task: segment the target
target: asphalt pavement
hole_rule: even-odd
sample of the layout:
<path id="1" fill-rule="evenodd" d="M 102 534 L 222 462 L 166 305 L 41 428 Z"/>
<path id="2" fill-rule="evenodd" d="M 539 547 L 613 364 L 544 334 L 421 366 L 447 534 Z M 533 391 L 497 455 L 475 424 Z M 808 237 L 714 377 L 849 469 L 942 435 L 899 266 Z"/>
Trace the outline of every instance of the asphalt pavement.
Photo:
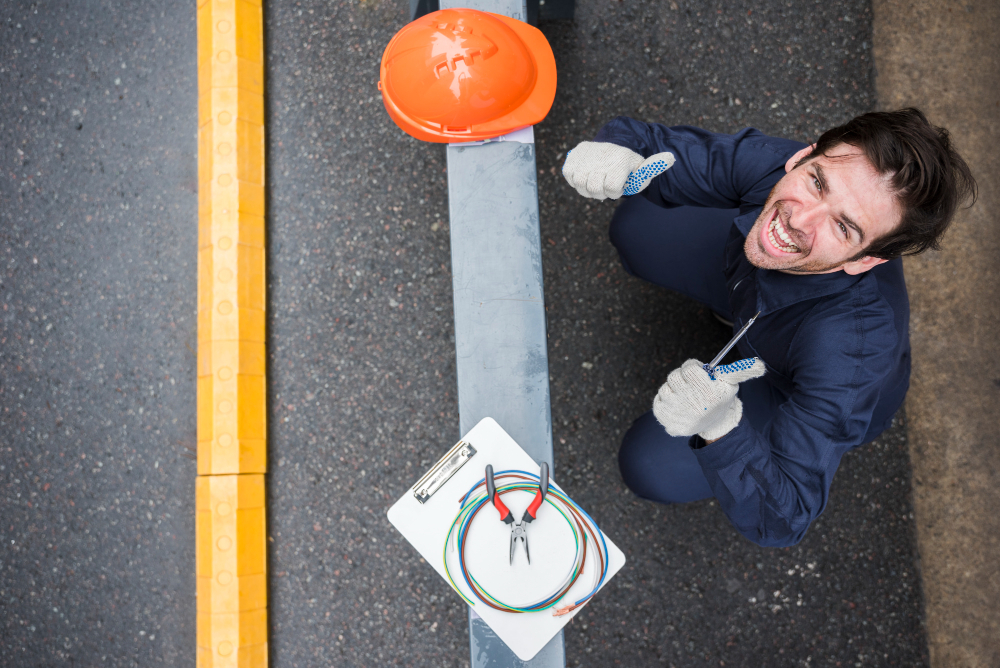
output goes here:
<path id="1" fill-rule="evenodd" d="M 196 91 L 194 2 L 40 2 L 8 10 L 0 28 L 0 137 L 0 412 L 0 665 L 190 665 L 194 656 L 194 462 L 196 306 Z M 575 21 L 543 24 L 559 65 L 559 90 L 551 114 L 536 130 L 557 479 L 628 555 L 628 565 L 566 629 L 567 657 L 571 666 L 927 666 L 904 419 L 875 442 L 845 457 L 828 508 L 797 547 L 760 549 L 738 535 L 713 501 L 665 508 L 632 498 L 616 473 L 617 445 L 633 419 L 645 412 L 665 374 L 689 357 L 708 359 L 730 336 L 700 305 L 625 275 L 606 236 L 614 204 L 582 200 L 558 175 L 564 153 L 616 115 L 731 132 L 749 126 L 802 141 L 875 105 L 870 7 L 862 2 L 579 2 Z M 386 116 L 376 86 L 381 49 L 408 18 L 405 2 L 266 2 L 268 141 L 269 540 L 271 660 L 273 666 L 463 666 L 469 663 L 465 605 L 387 522 L 384 512 L 458 436 L 444 149 L 406 137 Z"/>
<path id="2" fill-rule="evenodd" d="M 195 410 L 197 211 L 195 20 L 193 3 L 67 2 L 6 3 L 0 19 L 0 379 L 0 666 L 191 665 L 195 653 L 194 482 Z"/>

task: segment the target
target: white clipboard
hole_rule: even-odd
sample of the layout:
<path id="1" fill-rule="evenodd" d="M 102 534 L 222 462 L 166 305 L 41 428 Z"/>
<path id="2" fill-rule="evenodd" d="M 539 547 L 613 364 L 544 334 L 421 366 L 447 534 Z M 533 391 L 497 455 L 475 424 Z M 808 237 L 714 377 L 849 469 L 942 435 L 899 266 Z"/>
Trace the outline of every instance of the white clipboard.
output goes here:
<path id="1" fill-rule="evenodd" d="M 487 591 L 510 605 L 522 605 L 535 601 L 561 581 L 574 559 L 575 547 L 570 527 L 554 508 L 545 503 L 539 510 L 537 519 L 527 527 L 531 564 L 527 564 L 525 552 L 520 543 L 516 545 L 513 564 L 509 563 L 510 527 L 502 522 L 492 506 L 484 507 L 469 526 L 465 559 L 469 570 Z M 417 550 L 424 559 L 447 581 L 443 559 L 447 534 L 460 508 L 459 499 L 483 477 L 486 465 L 491 463 L 495 471 L 522 470 L 538 474 L 538 464 L 491 418 L 484 418 L 460 440 L 474 448 L 475 452 L 452 476 L 423 503 L 417 500 L 415 483 L 387 512 L 388 520 Z M 554 608 L 530 613 L 511 613 L 491 608 L 475 598 L 462 577 L 452 534 L 447 557 L 455 583 L 476 605 L 472 608 L 523 662 L 532 659 L 583 607 L 558 617 L 552 615 Z M 583 574 L 556 607 L 571 604 L 591 591 L 599 562 L 591 544 Z M 605 533 L 608 567 L 602 589 L 625 563 L 624 555 Z M 515 491 L 504 495 L 504 502 L 519 519 L 533 497 L 532 493 Z M 553 479 L 549 485 L 563 491 Z M 498 486 L 513 480 L 498 480 Z M 421 480 L 421 491 L 429 482 Z"/>

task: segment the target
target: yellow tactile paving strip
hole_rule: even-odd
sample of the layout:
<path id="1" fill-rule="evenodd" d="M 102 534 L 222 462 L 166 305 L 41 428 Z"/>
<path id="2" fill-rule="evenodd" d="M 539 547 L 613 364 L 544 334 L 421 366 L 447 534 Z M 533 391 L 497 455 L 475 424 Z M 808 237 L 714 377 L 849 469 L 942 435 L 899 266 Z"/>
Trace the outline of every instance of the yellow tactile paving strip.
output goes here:
<path id="1" fill-rule="evenodd" d="M 265 666 L 267 662 L 267 598 L 265 534 L 264 480 L 262 474 L 199 476 L 196 485 L 196 538 L 198 666 Z"/>
<path id="2" fill-rule="evenodd" d="M 266 468 L 264 111 L 262 6 L 259 0 L 198 0 L 199 168 L 198 431 L 198 478 L 196 487 L 197 641 L 198 668 L 233 667 L 247 668 L 267 665 L 267 603 L 264 475 Z"/>

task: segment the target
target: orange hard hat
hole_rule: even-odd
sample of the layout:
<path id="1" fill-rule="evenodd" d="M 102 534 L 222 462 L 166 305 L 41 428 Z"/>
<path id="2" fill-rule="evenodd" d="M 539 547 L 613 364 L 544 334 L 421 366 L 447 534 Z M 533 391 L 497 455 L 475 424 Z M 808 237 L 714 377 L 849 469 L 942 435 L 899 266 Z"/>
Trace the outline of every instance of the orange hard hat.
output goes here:
<path id="1" fill-rule="evenodd" d="M 388 114 L 400 128 L 417 139 L 441 143 L 472 141 L 491 138 L 540 122 L 552 106 L 556 88 L 556 66 L 551 48 L 541 32 L 528 24 L 502 15 L 465 8 L 454 8 L 430 13 L 404 26 L 387 45 L 381 61 L 379 87 Z"/>

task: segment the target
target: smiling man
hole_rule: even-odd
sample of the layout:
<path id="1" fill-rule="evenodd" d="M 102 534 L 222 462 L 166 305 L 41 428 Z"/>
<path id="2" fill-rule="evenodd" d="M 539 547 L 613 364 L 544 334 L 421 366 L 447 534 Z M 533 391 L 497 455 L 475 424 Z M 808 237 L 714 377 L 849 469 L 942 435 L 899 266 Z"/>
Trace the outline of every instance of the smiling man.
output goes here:
<path id="1" fill-rule="evenodd" d="M 618 206 L 609 233 L 627 272 L 699 300 L 736 329 L 759 312 L 758 319 L 736 346 L 743 360 L 707 373 L 701 361 L 690 359 L 669 375 L 647 412 L 628 430 L 618 455 L 622 477 L 637 496 L 661 503 L 680 503 L 715 497 L 734 526 L 746 537 L 763 546 L 786 546 L 798 542 L 825 507 L 835 471 L 846 451 L 875 439 L 889 424 L 904 398 L 910 377 L 909 312 L 901 256 L 936 248 L 958 205 L 975 196 L 976 184 L 966 164 L 951 147 L 946 130 L 932 126 L 918 110 L 868 113 L 823 134 L 814 145 L 768 137 L 751 128 L 732 136 L 617 118 L 602 128 L 593 142 L 582 142 L 567 157 L 562 173 L 579 194 L 596 199 L 621 198 L 632 173 L 643 190 Z"/>

